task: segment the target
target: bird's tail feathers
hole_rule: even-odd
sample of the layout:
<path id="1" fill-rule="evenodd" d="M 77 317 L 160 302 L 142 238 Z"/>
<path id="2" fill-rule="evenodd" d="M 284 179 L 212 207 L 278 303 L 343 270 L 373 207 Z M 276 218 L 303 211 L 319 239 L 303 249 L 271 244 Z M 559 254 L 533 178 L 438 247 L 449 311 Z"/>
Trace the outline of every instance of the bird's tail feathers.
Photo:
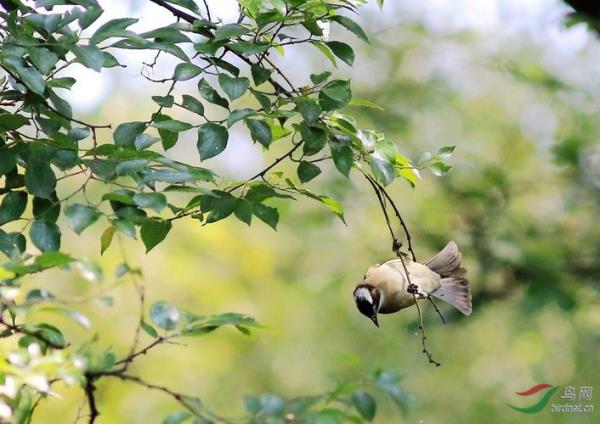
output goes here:
<path id="1" fill-rule="evenodd" d="M 424 264 L 442 277 L 441 282 L 441 286 L 430 294 L 433 296 L 450 304 L 467 316 L 471 314 L 472 310 L 471 294 L 469 282 L 465 277 L 467 270 L 461 267 L 461 254 L 458 247 L 454 241 L 450 241 L 443 250 Z"/>
<path id="2" fill-rule="evenodd" d="M 450 241 L 444 248 L 444 249 L 424 263 L 427 267 L 441 276 L 442 278 L 450 276 L 450 274 L 455 272 L 456 269 L 460 268 L 462 257 L 457 245 L 454 241 Z"/>
<path id="3" fill-rule="evenodd" d="M 449 277 L 441 279 L 441 287 L 432 292 L 431 295 L 453 306 L 465 315 L 469 316 L 472 311 L 471 293 L 469 283 L 467 279 L 463 277 Z"/>

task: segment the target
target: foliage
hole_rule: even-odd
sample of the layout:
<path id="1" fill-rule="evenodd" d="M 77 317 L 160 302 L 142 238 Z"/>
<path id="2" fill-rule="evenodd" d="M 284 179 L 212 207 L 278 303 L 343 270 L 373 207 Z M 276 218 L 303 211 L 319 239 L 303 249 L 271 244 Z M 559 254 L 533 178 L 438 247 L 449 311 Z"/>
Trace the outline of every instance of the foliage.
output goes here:
<path id="1" fill-rule="evenodd" d="M 105 278 L 100 267 L 76 256 L 76 250 L 64 246 L 65 230 L 81 234 L 94 225 L 106 226 L 99 241 L 99 253 L 104 253 L 123 236 L 141 240 L 148 253 L 167 238 L 176 221 L 188 217 L 205 226 L 230 217 L 250 225 L 254 217 L 276 230 L 280 204 L 303 197 L 318 201 L 344 221 L 343 207 L 330 196 L 311 192 L 302 185 L 319 177 L 322 166 L 333 166 L 346 178 L 354 168 L 385 187 L 399 177 L 414 185 L 424 167 L 439 175 L 450 169 L 443 160 L 454 148 L 445 148 L 414 166 L 382 132 L 360 128 L 355 118 L 341 110 L 350 105 L 378 108 L 369 101 L 353 98 L 350 82 L 325 71 L 307 76 L 311 85 L 296 87 L 277 66 L 271 54 L 283 55 L 290 46 L 305 45 L 317 48 L 331 63 L 353 65 L 355 55 L 352 45 L 329 38 L 329 26 L 338 26 L 366 43 L 370 39 L 351 15 L 363 1 L 239 0 L 239 18 L 230 24 L 213 19 L 206 2 L 149 0 L 163 13 L 169 13 L 177 21 L 149 31 L 135 31 L 138 19 L 126 17 L 102 22 L 103 9 L 96 0 L 38 0 L 33 7 L 19 0 L 1 1 L 4 10 L 0 27 L 0 173 L 4 182 L 0 212 L 0 249 L 8 259 L 2 266 L 2 336 L 19 340 L 4 366 L 0 415 L 28 423 L 38 402 L 51 393 L 51 385 L 59 381 L 80 385 L 87 397 L 90 423 L 97 418 L 96 385 L 101 378 L 119 378 L 171 396 L 186 410 L 167 417 L 168 424 L 196 418 L 195 422 L 226 421 L 195 399 L 149 383 L 127 372 L 131 363 L 149 350 L 176 337 L 201 336 L 228 324 L 246 335 L 258 325 L 253 318 L 233 313 L 204 317 L 159 300 L 146 309 L 141 272 L 124 259 L 114 272 L 117 283 L 128 277 L 137 290 L 142 311 L 129 354 L 119 358 L 108 348 L 98 353 L 94 338 L 82 345 L 72 345 L 61 328 L 29 318 L 40 311 L 64 315 L 91 331 L 90 319 L 49 292 L 37 288 L 23 294 L 20 288 L 26 276 L 52 269 L 77 269 L 86 280 L 98 282 Z M 70 72 L 75 63 L 98 72 L 122 66 L 113 53 L 120 50 L 143 50 L 156 52 L 155 62 L 168 55 L 180 61 L 165 78 L 151 81 L 167 85 L 163 96 L 151 96 L 157 110 L 146 120 L 98 125 L 78 120 L 64 94 L 77 82 Z M 286 401 L 272 394 L 246 398 L 251 422 L 268 422 L 292 414 L 292 422 L 330 422 L 372 420 L 376 410 L 375 399 L 360 386 L 341 387 L 323 396 Z M 178 145 L 182 132 L 196 132 L 198 159 L 203 162 L 219 156 L 227 147 L 232 126 L 246 127 L 248 139 L 268 150 L 275 146 L 286 146 L 286 153 L 247 181 L 227 181 L 205 166 L 172 160 L 167 152 Z M 406 404 L 397 379 L 381 372 L 367 383 L 386 391 L 403 408 Z M 197 80 L 197 91 L 175 97 L 177 84 Z M 297 176 L 271 170 L 287 160 L 297 163 Z M 141 331 L 154 339 L 148 346 L 139 347 Z M 172 118 L 175 108 L 187 112 L 185 120 Z M 99 297 L 99 301 L 110 304 L 111 297 Z M 329 406 L 333 402 L 341 402 L 341 409 Z"/>

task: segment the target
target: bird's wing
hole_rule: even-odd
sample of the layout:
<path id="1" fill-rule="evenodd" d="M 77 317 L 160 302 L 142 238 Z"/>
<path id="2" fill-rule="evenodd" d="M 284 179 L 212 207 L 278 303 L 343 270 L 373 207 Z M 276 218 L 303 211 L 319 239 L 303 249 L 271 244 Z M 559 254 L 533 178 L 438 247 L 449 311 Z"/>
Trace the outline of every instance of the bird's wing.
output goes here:
<path id="1" fill-rule="evenodd" d="M 405 261 L 405 265 L 410 277 L 410 282 L 418 287 L 420 292 L 426 295 L 437 289 L 440 284 L 440 276 L 424 265 L 417 262 L 409 261 Z M 395 259 L 385 263 L 389 265 L 402 275 L 403 281 L 403 290 L 407 291 L 408 281 L 401 259 Z"/>

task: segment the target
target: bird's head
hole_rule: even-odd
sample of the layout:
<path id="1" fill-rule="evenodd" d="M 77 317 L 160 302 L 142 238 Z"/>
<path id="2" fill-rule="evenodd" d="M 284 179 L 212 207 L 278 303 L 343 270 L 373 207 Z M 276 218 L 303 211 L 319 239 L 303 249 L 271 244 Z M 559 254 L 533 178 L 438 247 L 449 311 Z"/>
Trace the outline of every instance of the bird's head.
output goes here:
<path id="1" fill-rule="evenodd" d="M 364 281 L 358 284 L 353 293 L 354 299 L 358 310 L 364 315 L 371 319 L 374 324 L 379 327 L 377 315 L 379 307 L 381 295 L 378 289 L 371 285 L 366 283 Z"/>

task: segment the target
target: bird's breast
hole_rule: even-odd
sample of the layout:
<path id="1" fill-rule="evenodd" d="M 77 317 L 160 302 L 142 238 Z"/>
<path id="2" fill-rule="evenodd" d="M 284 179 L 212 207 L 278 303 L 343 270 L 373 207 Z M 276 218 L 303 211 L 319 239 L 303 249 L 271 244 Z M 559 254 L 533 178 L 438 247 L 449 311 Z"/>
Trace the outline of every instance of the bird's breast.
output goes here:
<path id="1" fill-rule="evenodd" d="M 405 274 L 389 264 L 383 264 L 380 283 L 378 287 L 382 296 L 380 306 L 378 312 L 384 314 L 393 313 L 405 308 L 411 306 L 415 303 L 414 297 L 407 291 L 408 283 Z"/>

